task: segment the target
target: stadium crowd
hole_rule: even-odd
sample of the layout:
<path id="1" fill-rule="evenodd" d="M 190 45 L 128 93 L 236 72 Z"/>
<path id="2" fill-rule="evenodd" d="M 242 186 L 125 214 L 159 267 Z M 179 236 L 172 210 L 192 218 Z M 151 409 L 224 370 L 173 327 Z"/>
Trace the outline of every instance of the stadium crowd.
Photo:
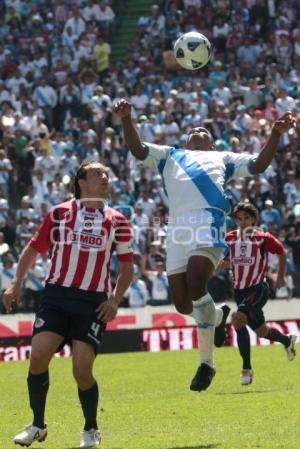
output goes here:
<path id="1" fill-rule="evenodd" d="M 21 0 L 3 0 L 1 4 L 0 55 L 0 222 L 1 291 L 5 289 L 14 272 L 18 255 L 48 210 L 55 204 L 72 197 L 72 178 L 79 164 L 86 159 L 96 159 L 111 167 L 112 189 L 110 205 L 119 209 L 130 219 L 134 232 L 135 276 L 123 304 L 133 307 L 149 304 L 157 305 L 170 303 L 165 267 L 165 245 L 168 214 L 168 201 L 160 175 L 154 174 L 131 157 L 124 144 L 119 118 L 112 111 L 117 100 L 124 96 L 130 99 L 134 109 L 134 115 L 142 140 L 181 147 L 191 127 L 203 125 L 213 133 L 216 150 L 258 153 L 265 142 L 273 121 L 280 114 L 290 109 L 298 119 L 297 127 L 283 137 L 274 163 L 266 172 L 251 179 L 228 182 L 227 193 L 233 207 L 241 200 L 249 199 L 260 211 L 260 225 L 271 232 L 283 242 L 288 253 L 287 287 L 280 292 L 273 291 L 273 297 L 300 295 L 300 0 L 267 1 L 259 0 L 161 0 L 152 6 L 148 16 L 138 19 L 136 35 L 124 60 L 115 60 L 111 51 L 111 36 L 117 32 L 127 0 L 106 1 L 88 0 L 67 1 L 55 0 L 26 2 Z M 172 49 L 173 42 L 181 33 L 196 29 L 207 36 L 214 48 L 211 62 L 203 70 L 192 72 L 180 69 L 175 61 Z M 33 311 L 37 308 L 49 262 L 49 255 L 42 255 L 25 280 L 23 304 L 17 310 Z M 210 288 L 215 299 L 220 301 L 231 296 L 229 272 L 219 271 L 211 280 Z M 272 287 L 276 265 L 276 260 L 270 262 L 269 282 Z M 117 263 L 113 254 L 112 282 L 116 277 Z M 230 215 L 227 219 L 228 230 L 236 226 Z"/>

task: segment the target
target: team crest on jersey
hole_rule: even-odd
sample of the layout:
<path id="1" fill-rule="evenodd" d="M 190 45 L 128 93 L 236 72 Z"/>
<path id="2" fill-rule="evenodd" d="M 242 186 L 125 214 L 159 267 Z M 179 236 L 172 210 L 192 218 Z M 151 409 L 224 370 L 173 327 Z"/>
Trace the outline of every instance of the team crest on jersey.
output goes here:
<path id="1" fill-rule="evenodd" d="M 41 318 L 38 317 L 38 319 L 37 317 L 34 323 L 34 327 L 37 328 L 41 328 L 45 323 L 45 321 Z"/>
<path id="2" fill-rule="evenodd" d="M 84 227 L 83 225 L 83 230 L 87 231 L 91 231 L 93 226 L 93 220 L 89 219 L 85 219 L 87 218 L 85 216 Z"/>

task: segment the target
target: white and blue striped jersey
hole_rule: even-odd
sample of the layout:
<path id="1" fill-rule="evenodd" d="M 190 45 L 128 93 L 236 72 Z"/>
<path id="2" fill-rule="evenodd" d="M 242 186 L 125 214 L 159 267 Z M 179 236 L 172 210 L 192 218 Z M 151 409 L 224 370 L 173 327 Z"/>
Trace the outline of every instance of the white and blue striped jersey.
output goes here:
<path id="1" fill-rule="evenodd" d="M 230 210 L 230 204 L 224 190 L 228 181 L 233 178 L 252 176 L 251 169 L 252 163 L 256 158 L 248 153 L 243 153 L 239 154 L 231 152 L 205 151 L 200 151 L 181 149 L 149 143 L 144 143 L 144 147 L 148 150 L 148 155 L 142 162 L 154 171 L 162 175 L 164 186 L 169 199 L 170 216 L 174 217 L 190 211 L 205 209 L 217 209 L 226 215 Z"/>

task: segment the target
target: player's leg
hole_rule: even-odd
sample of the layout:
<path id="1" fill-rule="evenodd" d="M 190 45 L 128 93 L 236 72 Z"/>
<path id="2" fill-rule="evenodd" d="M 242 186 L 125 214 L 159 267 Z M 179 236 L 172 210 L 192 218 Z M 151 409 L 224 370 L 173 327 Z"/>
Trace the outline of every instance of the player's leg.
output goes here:
<path id="1" fill-rule="evenodd" d="M 223 338 L 225 341 L 225 325 L 226 317 L 223 312 L 222 308 L 216 308 L 213 300 L 207 290 L 207 283 L 215 268 L 216 262 L 211 260 L 211 257 L 207 257 L 200 255 L 194 255 L 189 258 L 187 269 L 187 281 L 189 298 L 193 301 L 193 310 L 192 314 L 196 322 L 198 333 L 200 356 L 200 364 L 192 381 L 190 388 L 197 391 L 205 390 L 210 384 L 215 374 L 213 355 L 215 336 L 215 326 L 224 327 Z M 223 321 L 224 315 L 225 319 L 223 323 Z"/>
<path id="2" fill-rule="evenodd" d="M 194 318 L 197 325 L 200 354 L 200 365 L 194 378 L 191 385 L 191 389 L 198 391 L 207 389 L 215 373 L 213 365 L 213 356 L 214 336 L 215 326 L 221 326 L 225 328 L 225 324 L 229 309 L 229 307 L 223 323 L 224 311 L 220 308 L 216 308 L 211 297 L 207 292 L 207 282 L 213 271 L 215 266 L 211 259 L 200 255 L 194 255 L 189 258 L 185 273 L 183 272 L 186 267 L 183 267 L 180 273 L 169 274 L 168 278 L 172 297 L 177 310 L 181 313 L 186 314 L 191 314 Z M 225 340 L 225 331 L 223 333 Z"/>
<path id="3" fill-rule="evenodd" d="M 177 270 L 173 270 L 168 275 L 168 281 L 172 299 L 177 311 L 183 314 L 189 315 L 193 314 L 193 308 L 194 300 L 190 296 L 190 292 L 193 288 L 192 294 L 198 299 L 204 290 L 207 292 L 206 284 L 211 274 L 211 270 L 209 267 L 209 274 L 199 274 L 199 270 L 197 267 L 197 259 L 195 264 L 196 270 L 196 274 L 187 276 L 187 267 L 183 266 Z M 215 326 L 219 326 L 221 323 L 224 315 L 222 306 L 221 308 L 216 307 L 215 320 Z M 230 309 L 227 307 L 225 315 L 227 317 Z M 188 285 L 192 276 L 190 289 L 189 291 Z M 204 276 L 208 276 L 206 280 L 203 281 Z M 209 259 L 203 258 L 210 263 L 211 263 Z M 207 264 L 204 261 L 205 269 Z"/>
<path id="4" fill-rule="evenodd" d="M 291 361 L 295 358 L 296 352 L 295 350 L 296 336 L 292 335 L 286 335 L 282 333 L 277 329 L 273 327 L 265 325 L 267 323 L 263 323 L 262 325 L 255 329 L 256 334 L 261 338 L 264 338 L 276 342 L 280 342 L 284 347 L 286 349 L 288 360 Z"/>
<path id="5" fill-rule="evenodd" d="M 251 318 L 249 319 L 249 323 L 250 327 L 254 330 L 259 337 L 278 342 L 282 343 L 286 350 L 287 356 L 289 361 L 293 360 L 296 354 L 295 347 L 296 337 L 292 335 L 287 336 L 275 328 L 266 325 L 265 320 L 263 309 L 269 297 L 269 288 L 266 282 L 253 287 L 254 294 L 251 295 L 251 301 L 249 301 L 249 305 L 251 312 Z"/>
<path id="6" fill-rule="evenodd" d="M 177 311 L 182 314 L 189 315 L 193 312 L 193 305 L 191 300 L 189 299 L 188 294 L 187 282 L 186 273 L 186 267 L 182 267 L 181 272 L 174 273 L 175 269 L 172 274 L 168 274 L 168 282 L 170 290 L 172 300 L 174 304 Z"/>
<path id="7" fill-rule="evenodd" d="M 46 398 L 49 386 L 49 377 L 48 366 L 53 355 L 63 340 L 63 337 L 53 332 L 46 331 L 34 335 L 32 342 L 32 350 L 30 360 L 29 372 L 27 381 L 30 401 L 30 405 L 34 413 L 33 425 L 43 429 L 44 426 L 44 415 L 46 402 Z"/>
<path id="8" fill-rule="evenodd" d="M 251 353 L 250 336 L 247 328 L 248 320 L 247 315 L 242 312 L 238 311 L 232 315 L 232 323 L 235 329 L 237 336 L 237 341 L 239 352 L 241 356 L 243 362 L 242 366 L 241 379 L 241 385 L 247 385 L 252 383 L 253 377 L 253 372 L 251 364 Z"/>
<path id="9" fill-rule="evenodd" d="M 29 372 L 27 380 L 30 405 L 33 412 L 33 420 L 32 425 L 27 426 L 25 430 L 19 434 L 14 438 L 14 442 L 17 444 L 29 446 L 34 440 L 43 441 L 47 435 L 47 429 L 44 420 L 47 392 L 49 388 L 49 376 L 48 367 L 51 359 L 56 350 L 63 340 L 62 336 L 50 331 L 43 331 L 33 336 L 32 343 L 32 347 Z"/>
<path id="10" fill-rule="evenodd" d="M 73 340 L 72 341 L 73 374 L 78 386 L 78 394 L 85 420 L 82 438 L 80 448 L 89 447 L 97 445 L 100 443 L 100 432 L 98 431 L 97 414 L 99 395 L 98 385 L 93 375 L 93 365 L 96 357 L 95 348 L 90 344 L 83 341 Z"/>
<path id="11" fill-rule="evenodd" d="M 85 304 L 86 313 L 79 315 L 72 315 L 70 330 L 69 335 L 72 340 L 73 360 L 73 374 L 78 386 L 78 393 L 85 420 L 85 422 L 81 440 L 80 447 L 83 448 L 99 445 L 101 438 L 97 423 L 97 413 L 99 397 L 98 385 L 93 375 L 93 365 L 101 344 L 102 338 L 106 325 L 98 319 L 95 311 L 96 305 L 89 302 L 87 297 Z M 105 294 L 103 300 L 107 299 Z"/>

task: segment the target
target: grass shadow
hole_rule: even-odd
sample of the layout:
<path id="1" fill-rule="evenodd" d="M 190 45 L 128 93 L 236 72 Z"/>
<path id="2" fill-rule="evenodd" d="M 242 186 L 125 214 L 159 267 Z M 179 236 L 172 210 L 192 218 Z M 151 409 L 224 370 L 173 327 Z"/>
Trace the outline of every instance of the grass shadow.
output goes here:
<path id="1" fill-rule="evenodd" d="M 214 393 L 217 395 L 238 395 L 251 394 L 255 394 L 260 393 L 258 394 L 269 393 L 273 393 L 277 390 L 244 390 L 246 391 L 228 392 L 224 392 Z"/>
<path id="2" fill-rule="evenodd" d="M 193 446 L 179 446 L 167 448 L 168 449 L 216 449 L 219 445 L 219 443 L 215 443 L 217 444 L 208 444 Z"/>

